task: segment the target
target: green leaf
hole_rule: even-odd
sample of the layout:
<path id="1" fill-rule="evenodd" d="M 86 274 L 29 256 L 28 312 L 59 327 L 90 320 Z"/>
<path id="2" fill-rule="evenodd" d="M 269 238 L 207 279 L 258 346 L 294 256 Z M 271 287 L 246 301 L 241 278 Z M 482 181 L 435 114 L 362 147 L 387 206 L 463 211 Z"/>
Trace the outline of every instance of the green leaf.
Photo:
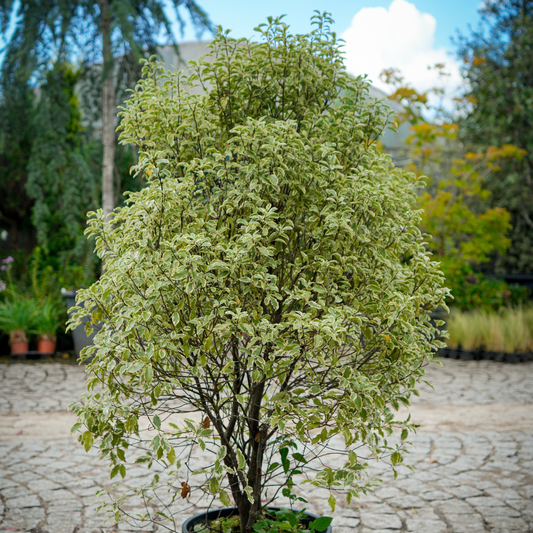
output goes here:
<path id="1" fill-rule="evenodd" d="M 246 460 L 244 456 L 241 451 L 237 449 L 236 453 L 238 461 L 238 469 L 240 470 L 244 470 L 246 466 Z"/>
<path id="2" fill-rule="evenodd" d="M 284 516 L 292 527 L 295 528 L 296 528 L 298 524 L 298 520 L 296 516 L 291 512 L 287 513 Z"/>
<path id="3" fill-rule="evenodd" d="M 224 490 L 221 490 L 219 493 L 219 497 L 221 502 L 225 507 L 229 507 L 230 505 L 230 500 L 227 494 Z"/>
<path id="4" fill-rule="evenodd" d="M 82 436 L 82 441 L 86 452 L 87 452 L 92 448 L 94 440 L 93 435 L 91 431 L 85 431 Z"/>
<path id="5" fill-rule="evenodd" d="M 253 490 L 252 487 L 248 486 L 247 485 L 244 489 L 245 492 L 249 501 L 249 502 L 253 504 L 254 502 Z"/>
<path id="6" fill-rule="evenodd" d="M 209 352 L 210 349 L 213 341 L 213 339 L 212 335 L 209 335 L 206 339 L 204 343 L 204 350 L 205 352 Z"/>
<path id="7" fill-rule="evenodd" d="M 402 461 L 402 457 L 400 453 L 398 452 L 394 452 L 391 456 L 391 461 L 394 466 L 401 462 Z"/>
<path id="8" fill-rule="evenodd" d="M 75 433 L 83 424 L 78 422 L 73 425 L 70 431 L 71 434 Z"/>
<path id="9" fill-rule="evenodd" d="M 154 415 L 153 419 L 153 423 L 157 430 L 160 430 L 161 428 L 161 421 L 159 416 L 158 415 Z"/>
<path id="10" fill-rule="evenodd" d="M 336 503 L 336 499 L 333 494 L 330 494 L 329 498 L 328 499 L 328 503 L 331 509 L 331 512 L 334 513 L 335 511 Z"/>
<path id="11" fill-rule="evenodd" d="M 279 450 L 279 452 L 281 457 L 281 461 L 284 462 L 285 462 L 288 456 L 289 450 L 289 448 L 285 447 L 284 447 Z"/>
<path id="12" fill-rule="evenodd" d="M 152 381 L 153 375 L 153 371 L 151 366 L 149 365 L 148 364 L 145 368 L 145 379 L 148 384 L 150 384 Z"/>
<path id="13" fill-rule="evenodd" d="M 280 466 L 280 463 L 276 462 L 275 462 L 271 464 L 268 469 L 267 472 L 269 472 L 275 469 Z"/>
<path id="14" fill-rule="evenodd" d="M 176 454 L 174 449 L 173 446 L 167 454 L 167 459 L 168 461 L 171 465 L 174 464 L 174 463 L 176 459 Z"/>
<path id="15" fill-rule="evenodd" d="M 282 391 L 275 394 L 271 397 L 270 401 L 275 402 L 279 401 L 283 399 L 287 396 L 287 392 Z"/>
<path id="16" fill-rule="evenodd" d="M 226 455 L 227 451 L 227 450 L 226 446 L 222 445 L 218 450 L 217 455 L 217 459 L 221 461 L 222 460 L 223 460 Z"/>
<path id="17" fill-rule="evenodd" d="M 235 362 L 233 361 L 229 361 L 229 362 L 225 364 L 221 371 L 224 374 L 230 374 L 234 372 Z"/>
<path id="18" fill-rule="evenodd" d="M 292 455 L 295 460 L 304 464 L 308 463 L 304 456 L 301 453 L 297 452 L 296 452 L 292 454 Z"/>
<path id="19" fill-rule="evenodd" d="M 210 491 L 213 495 L 214 494 L 218 493 L 220 489 L 220 485 L 218 480 L 216 477 L 212 477 L 210 481 Z"/>
<path id="20" fill-rule="evenodd" d="M 320 532 L 326 530 L 330 525 L 332 521 L 332 517 L 319 517 L 319 518 L 309 524 L 310 528 L 316 532 Z"/>

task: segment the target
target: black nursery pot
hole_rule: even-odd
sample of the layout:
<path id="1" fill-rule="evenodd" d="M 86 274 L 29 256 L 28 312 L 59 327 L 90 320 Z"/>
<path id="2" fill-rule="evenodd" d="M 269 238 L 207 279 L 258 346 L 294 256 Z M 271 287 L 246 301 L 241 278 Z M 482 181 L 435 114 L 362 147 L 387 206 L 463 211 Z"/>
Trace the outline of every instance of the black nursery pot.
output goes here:
<path id="1" fill-rule="evenodd" d="M 194 530 L 194 526 L 215 520 L 219 518 L 226 518 L 238 513 L 238 508 L 223 508 L 225 509 L 214 510 L 198 514 L 185 521 L 182 526 L 182 533 L 192 533 Z M 308 512 L 306 512 L 306 517 L 303 521 L 305 525 L 317 519 L 318 516 Z M 332 533 L 332 527 L 329 525 L 327 529 L 316 533 Z M 278 507 L 271 507 L 267 508 L 277 511 L 281 509 Z"/>

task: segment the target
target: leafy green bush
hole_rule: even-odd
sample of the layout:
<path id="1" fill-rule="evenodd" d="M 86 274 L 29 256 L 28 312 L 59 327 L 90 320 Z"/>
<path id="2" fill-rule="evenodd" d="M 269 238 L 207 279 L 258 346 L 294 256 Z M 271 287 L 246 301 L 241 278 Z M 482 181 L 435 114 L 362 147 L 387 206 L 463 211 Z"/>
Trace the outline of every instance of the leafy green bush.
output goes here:
<path id="1" fill-rule="evenodd" d="M 266 488 L 279 480 L 268 500 L 280 493 L 294 501 L 292 476 L 306 475 L 304 482 L 329 489 L 332 510 L 336 493 L 345 493 L 349 501 L 369 486 L 362 474 L 366 463 L 355 451 L 365 444 L 376 457 L 388 458 L 393 467 L 402 462 L 402 447 L 389 445 L 387 437 L 399 426 L 404 440 L 413 425 L 395 420 L 392 411 L 408 401 L 424 371 L 422 365 L 440 345 L 427 313 L 444 302 L 443 276 L 427 251 L 420 232 L 415 189 L 421 185 L 414 176 L 397 169 L 374 144 L 387 123 L 388 108 L 368 98 L 368 82 L 348 77 L 328 17 L 316 17 L 314 30 L 308 35 L 291 35 L 279 18 L 260 28 L 264 41 L 235 40 L 220 30 L 206 59 L 191 65 L 192 75 L 167 73 L 159 63 L 146 63 L 142 78 L 123 113 L 121 142 L 137 144 L 140 156 L 134 171 L 148 180 L 147 188 L 132 194 L 127 206 L 115 211 L 113 223 L 106 223 L 100 210 L 90 221 L 89 234 L 95 237 L 97 253 L 105 263 L 105 272 L 95 284 L 79 293 L 78 321 L 91 309 L 89 325 L 104 322 L 84 357 L 95 356 L 89 367 L 89 392 L 99 382 L 103 388 L 75 408 L 84 431 L 80 437 L 87 451 L 98 438 L 101 454 L 111 460 L 111 476 L 125 476 L 138 443 L 143 453 L 135 461 L 173 472 L 167 487 L 174 496 L 204 495 L 238 507 L 242 533 L 251 533 L 261 510 Z M 186 459 L 196 445 L 213 458 L 197 469 Z M 330 465 L 324 455 L 333 445 L 345 460 Z M 176 425 L 167 417 L 181 413 L 189 419 Z M 205 87 L 205 95 L 187 93 L 190 85 Z M 164 481 L 155 473 L 152 489 Z M 160 516 L 173 517 L 171 505 Z M 113 507 L 120 516 L 120 501 Z"/>
<path id="2" fill-rule="evenodd" d="M 470 266 L 464 266 L 453 270 L 447 278 L 447 284 L 451 291 L 452 298 L 449 299 L 448 304 L 463 311 L 477 310 L 494 311 L 505 307 L 525 305 L 529 300 L 531 293 L 528 288 L 518 285 L 509 285 L 503 280 L 486 278 L 482 273 L 475 273 Z"/>

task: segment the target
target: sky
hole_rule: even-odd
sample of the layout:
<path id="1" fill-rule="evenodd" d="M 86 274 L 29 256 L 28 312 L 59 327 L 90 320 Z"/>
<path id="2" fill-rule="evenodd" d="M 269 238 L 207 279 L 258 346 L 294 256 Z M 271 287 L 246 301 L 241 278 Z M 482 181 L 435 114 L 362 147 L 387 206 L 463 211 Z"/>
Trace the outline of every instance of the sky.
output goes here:
<path id="1" fill-rule="evenodd" d="M 479 21 L 478 10 L 483 0 L 237 0 L 197 0 L 198 4 L 205 10 L 214 24 L 231 30 L 234 37 L 254 37 L 253 28 L 266 21 L 268 16 L 286 15 L 285 19 L 294 33 L 305 33 L 311 29 L 310 19 L 314 10 L 330 12 L 335 22 L 333 29 L 345 42 L 345 63 L 348 71 L 354 75 L 367 74 L 374 85 L 390 93 L 390 89 L 379 80 L 379 74 L 383 69 L 392 67 L 400 69 L 406 81 L 419 91 L 440 85 L 437 72 L 427 68 L 437 63 L 445 63 L 450 76 L 447 77 L 446 88 L 449 94 L 460 91 L 461 84 L 460 69 L 451 39 L 457 32 L 468 33 L 470 25 L 475 28 Z M 179 41 L 189 41 L 198 39 L 190 23 L 181 36 L 176 22 L 174 29 Z M 207 32 L 200 38 L 207 41 L 210 37 Z M 168 9 L 171 19 L 177 20 Z"/>
<path id="2" fill-rule="evenodd" d="M 330 12 L 335 22 L 333 29 L 345 42 L 345 63 L 348 71 L 354 75 L 367 74 L 375 86 L 391 92 L 379 79 L 379 74 L 383 69 L 392 67 L 400 69 L 406 81 L 418 90 L 423 91 L 441 84 L 436 71 L 426 68 L 437 63 L 444 63 L 450 75 L 446 79 L 446 90 L 451 93 L 461 89 L 460 65 L 454 54 L 455 48 L 451 40 L 458 32 L 469 34 L 469 25 L 476 28 L 480 18 L 478 12 L 482 0 L 270 0 L 266 1 L 248 0 L 198 0 L 214 24 L 230 29 L 235 37 L 254 37 L 253 28 L 270 16 L 286 15 L 285 19 L 294 33 L 304 33 L 311 29 L 310 20 L 314 10 Z M 179 40 L 188 41 L 197 38 L 190 26 Z M 208 34 L 204 34 L 202 39 L 208 39 Z"/>

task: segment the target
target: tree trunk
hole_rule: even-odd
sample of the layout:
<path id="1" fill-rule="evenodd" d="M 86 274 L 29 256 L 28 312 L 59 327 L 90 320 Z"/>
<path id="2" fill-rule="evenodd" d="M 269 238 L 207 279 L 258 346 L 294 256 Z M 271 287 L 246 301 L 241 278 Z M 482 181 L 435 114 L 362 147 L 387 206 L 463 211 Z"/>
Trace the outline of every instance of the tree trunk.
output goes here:
<path id="1" fill-rule="evenodd" d="M 248 482 L 251 487 L 254 501 L 251 505 L 244 493 L 242 499 L 247 506 L 239 506 L 239 512 L 241 520 L 241 533 L 252 533 L 254 524 L 256 523 L 261 506 L 261 492 L 262 470 L 263 457 L 266 441 L 266 430 L 261 431 L 260 420 L 261 405 L 265 387 L 263 382 L 259 382 L 254 388 L 252 395 L 252 402 L 248 418 L 248 424 L 251 441 L 251 451 L 250 464 L 248 472 Z"/>
<path id="2" fill-rule="evenodd" d="M 113 180 L 115 145 L 115 112 L 116 102 L 114 81 L 113 60 L 111 42 L 111 14 L 109 10 L 109 0 L 100 0 L 102 40 L 103 61 L 102 106 L 102 134 L 103 156 L 102 179 L 102 208 L 105 219 L 112 213 L 114 206 L 114 191 Z"/>

